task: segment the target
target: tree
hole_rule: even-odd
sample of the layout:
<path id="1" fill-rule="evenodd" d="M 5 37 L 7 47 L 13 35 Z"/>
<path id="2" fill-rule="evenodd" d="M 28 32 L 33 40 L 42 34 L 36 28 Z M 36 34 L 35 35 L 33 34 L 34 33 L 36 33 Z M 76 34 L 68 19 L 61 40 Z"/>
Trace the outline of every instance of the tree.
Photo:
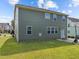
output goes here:
<path id="1" fill-rule="evenodd" d="M 12 19 L 11 24 L 13 28 L 14 31 L 15 27 L 15 20 L 13 20 Z"/>

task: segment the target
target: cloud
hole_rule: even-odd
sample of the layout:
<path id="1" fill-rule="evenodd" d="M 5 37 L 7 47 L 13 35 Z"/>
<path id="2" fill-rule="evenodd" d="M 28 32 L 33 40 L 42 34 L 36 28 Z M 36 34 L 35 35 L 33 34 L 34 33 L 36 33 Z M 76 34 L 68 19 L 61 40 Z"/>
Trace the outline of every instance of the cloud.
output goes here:
<path id="1" fill-rule="evenodd" d="M 67 13 L 67 12 L 63 10 L 62 13 Z"/>
<path id="2" fill-rule="evenodd" d="M 75 7 L 79 6 L 79 0 L 72 0 L 72 3 L 74 7 Z"/>
<path id="3" fill-rule="evenodd" d="M 54 2 L 50 0 L 38 0 L 38 7 L 41 8 L 47 9 L 50 8 L 54 8 L 58 9 L 58 5 Z"/>
<path id="4" fill-rule="evenodd" d="M 68 7 L 73 7 L 72 3 L 71 5 L 70 3 Z"/>
<path id="5" fill-rule="evenodd" d="M 72 13 L 72 10 L 68 10 L 68 13 Z"/>
<path id="6" fill-rule="evenodd" d="M 72 10 L 63 10 L 62 13 L 68 14 L 72 13 Z"/>
<path id="7" fill-rule="evenodd" d="M 44 3 L 44 0 L 38 0 L 38 6 L 39 8 L 43 8 L 44 6 L 43 7 Z"/>
<path id="8" fill-rule="evenodd" d="M 44 0 L 38 0 L 39 3 L 44 3 Z"/>
<path id="9" fill-rule="evenodd" d="M 0 23 L 10 23 L 11 25 L 11 21 L 13 18 L 9 16 L 0 16 Z"/>
<path id="10" fill-rule="evenodd" d="M 18 0 L 8 0 L 9 4 L 14 5 L 18 3 L 20 1 Z"/>
<path id="11" fill-rule="evenodd" d="M 59 10 L 57 10 L 57 12 L 62 12 Z"/>

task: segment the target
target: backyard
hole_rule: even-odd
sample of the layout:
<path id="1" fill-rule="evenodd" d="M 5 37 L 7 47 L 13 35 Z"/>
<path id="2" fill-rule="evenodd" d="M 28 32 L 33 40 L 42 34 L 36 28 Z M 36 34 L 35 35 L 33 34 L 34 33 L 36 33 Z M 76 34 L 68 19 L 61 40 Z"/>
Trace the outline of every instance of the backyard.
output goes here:
<path id="1" fill-rule="evenodd" d="M 34 41 L 29 41 L 17 43 L 14 37 L 13 39 L 11 36 L 12 35 L 6 34 L 6 36 L 2 35 L 1 37 L 0 35 L 0 59 L 79 59 L 79 45 L 77 44 L 75 45 L 71 43 L 61 42 L 62 41 L 52 40 L 40 41 L 36 41 L 32 40 Z"/>

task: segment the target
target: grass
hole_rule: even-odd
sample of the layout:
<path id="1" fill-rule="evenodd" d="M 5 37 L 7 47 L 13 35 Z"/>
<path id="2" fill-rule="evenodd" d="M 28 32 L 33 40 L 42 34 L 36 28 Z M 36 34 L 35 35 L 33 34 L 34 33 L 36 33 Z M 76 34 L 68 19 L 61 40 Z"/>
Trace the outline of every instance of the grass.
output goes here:
<path id="1" fill-rule="evenodd" d="M 27 41 L 22 43 L 21 41 L 21 43 L 17 43 L 15 39 L 16 38 L 13 38 L 9 35 L 5 36 L 7 37 L 1 36 L 0 39 L 1 43 L 0 41 L 0 48 L 1 46 L 0 51 L 0 59 L 7 59 L 5 58 L 10 59 L 18 59 L 16 58 L 21 59 L 79 59 L 79 45 L 75 45 L 68 43 L 62 42 L 55 40 L 41 41 Z"/>
<path id="2" fill-rule="evenodd" d="M 6 40 L 7 42 L 7 39 L 12 35 L 6 34 L 2 34 L 2 36 L 0 36 L 0 49 L 1 47 L 5 42 Z M 4 35 L 8 35 L 6 36 L 4 38 Z"/>

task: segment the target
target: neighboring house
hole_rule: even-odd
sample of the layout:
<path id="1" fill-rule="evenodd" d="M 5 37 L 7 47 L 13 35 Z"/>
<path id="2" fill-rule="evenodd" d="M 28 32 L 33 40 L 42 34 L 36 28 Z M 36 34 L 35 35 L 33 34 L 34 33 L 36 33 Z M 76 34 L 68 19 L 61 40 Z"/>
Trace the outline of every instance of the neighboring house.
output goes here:
<path id="1" fill-rule="evenodd" d="M 58 39 L 62 38 L 66 39 L 67 37 L 67 15 L 62 13 L 57 12 L 44 9 L 32 7 L 21 5 L 17 4 L 15 7 L 14 17 L 15 19 L 15 31 L 17 42 L 31 39 L 38 39 L 36 40 L 41 39 L 49 39 L 47 40 L 54 39 Z"/>
<path id="2" fill-rule="evenodd" d="M 75 37 L 75 35 L 79 35 L 79 19 L 74 18 L 70 17 L 68 17 L 67 22 L 67 34 L 68 32 L 67 36 L 71 37 Z M 76 30 L 77 32 L 78 33 L 75 32 Z M 76 25 L 76 29 L 75 27 Z"/>
<path id="3" fill-rule="evenodd" d="M 10 29 L 10 27 L 9 23 L 0 23 L 0 32 L 4 33 L 5 31 L 9 31 Z"/>

